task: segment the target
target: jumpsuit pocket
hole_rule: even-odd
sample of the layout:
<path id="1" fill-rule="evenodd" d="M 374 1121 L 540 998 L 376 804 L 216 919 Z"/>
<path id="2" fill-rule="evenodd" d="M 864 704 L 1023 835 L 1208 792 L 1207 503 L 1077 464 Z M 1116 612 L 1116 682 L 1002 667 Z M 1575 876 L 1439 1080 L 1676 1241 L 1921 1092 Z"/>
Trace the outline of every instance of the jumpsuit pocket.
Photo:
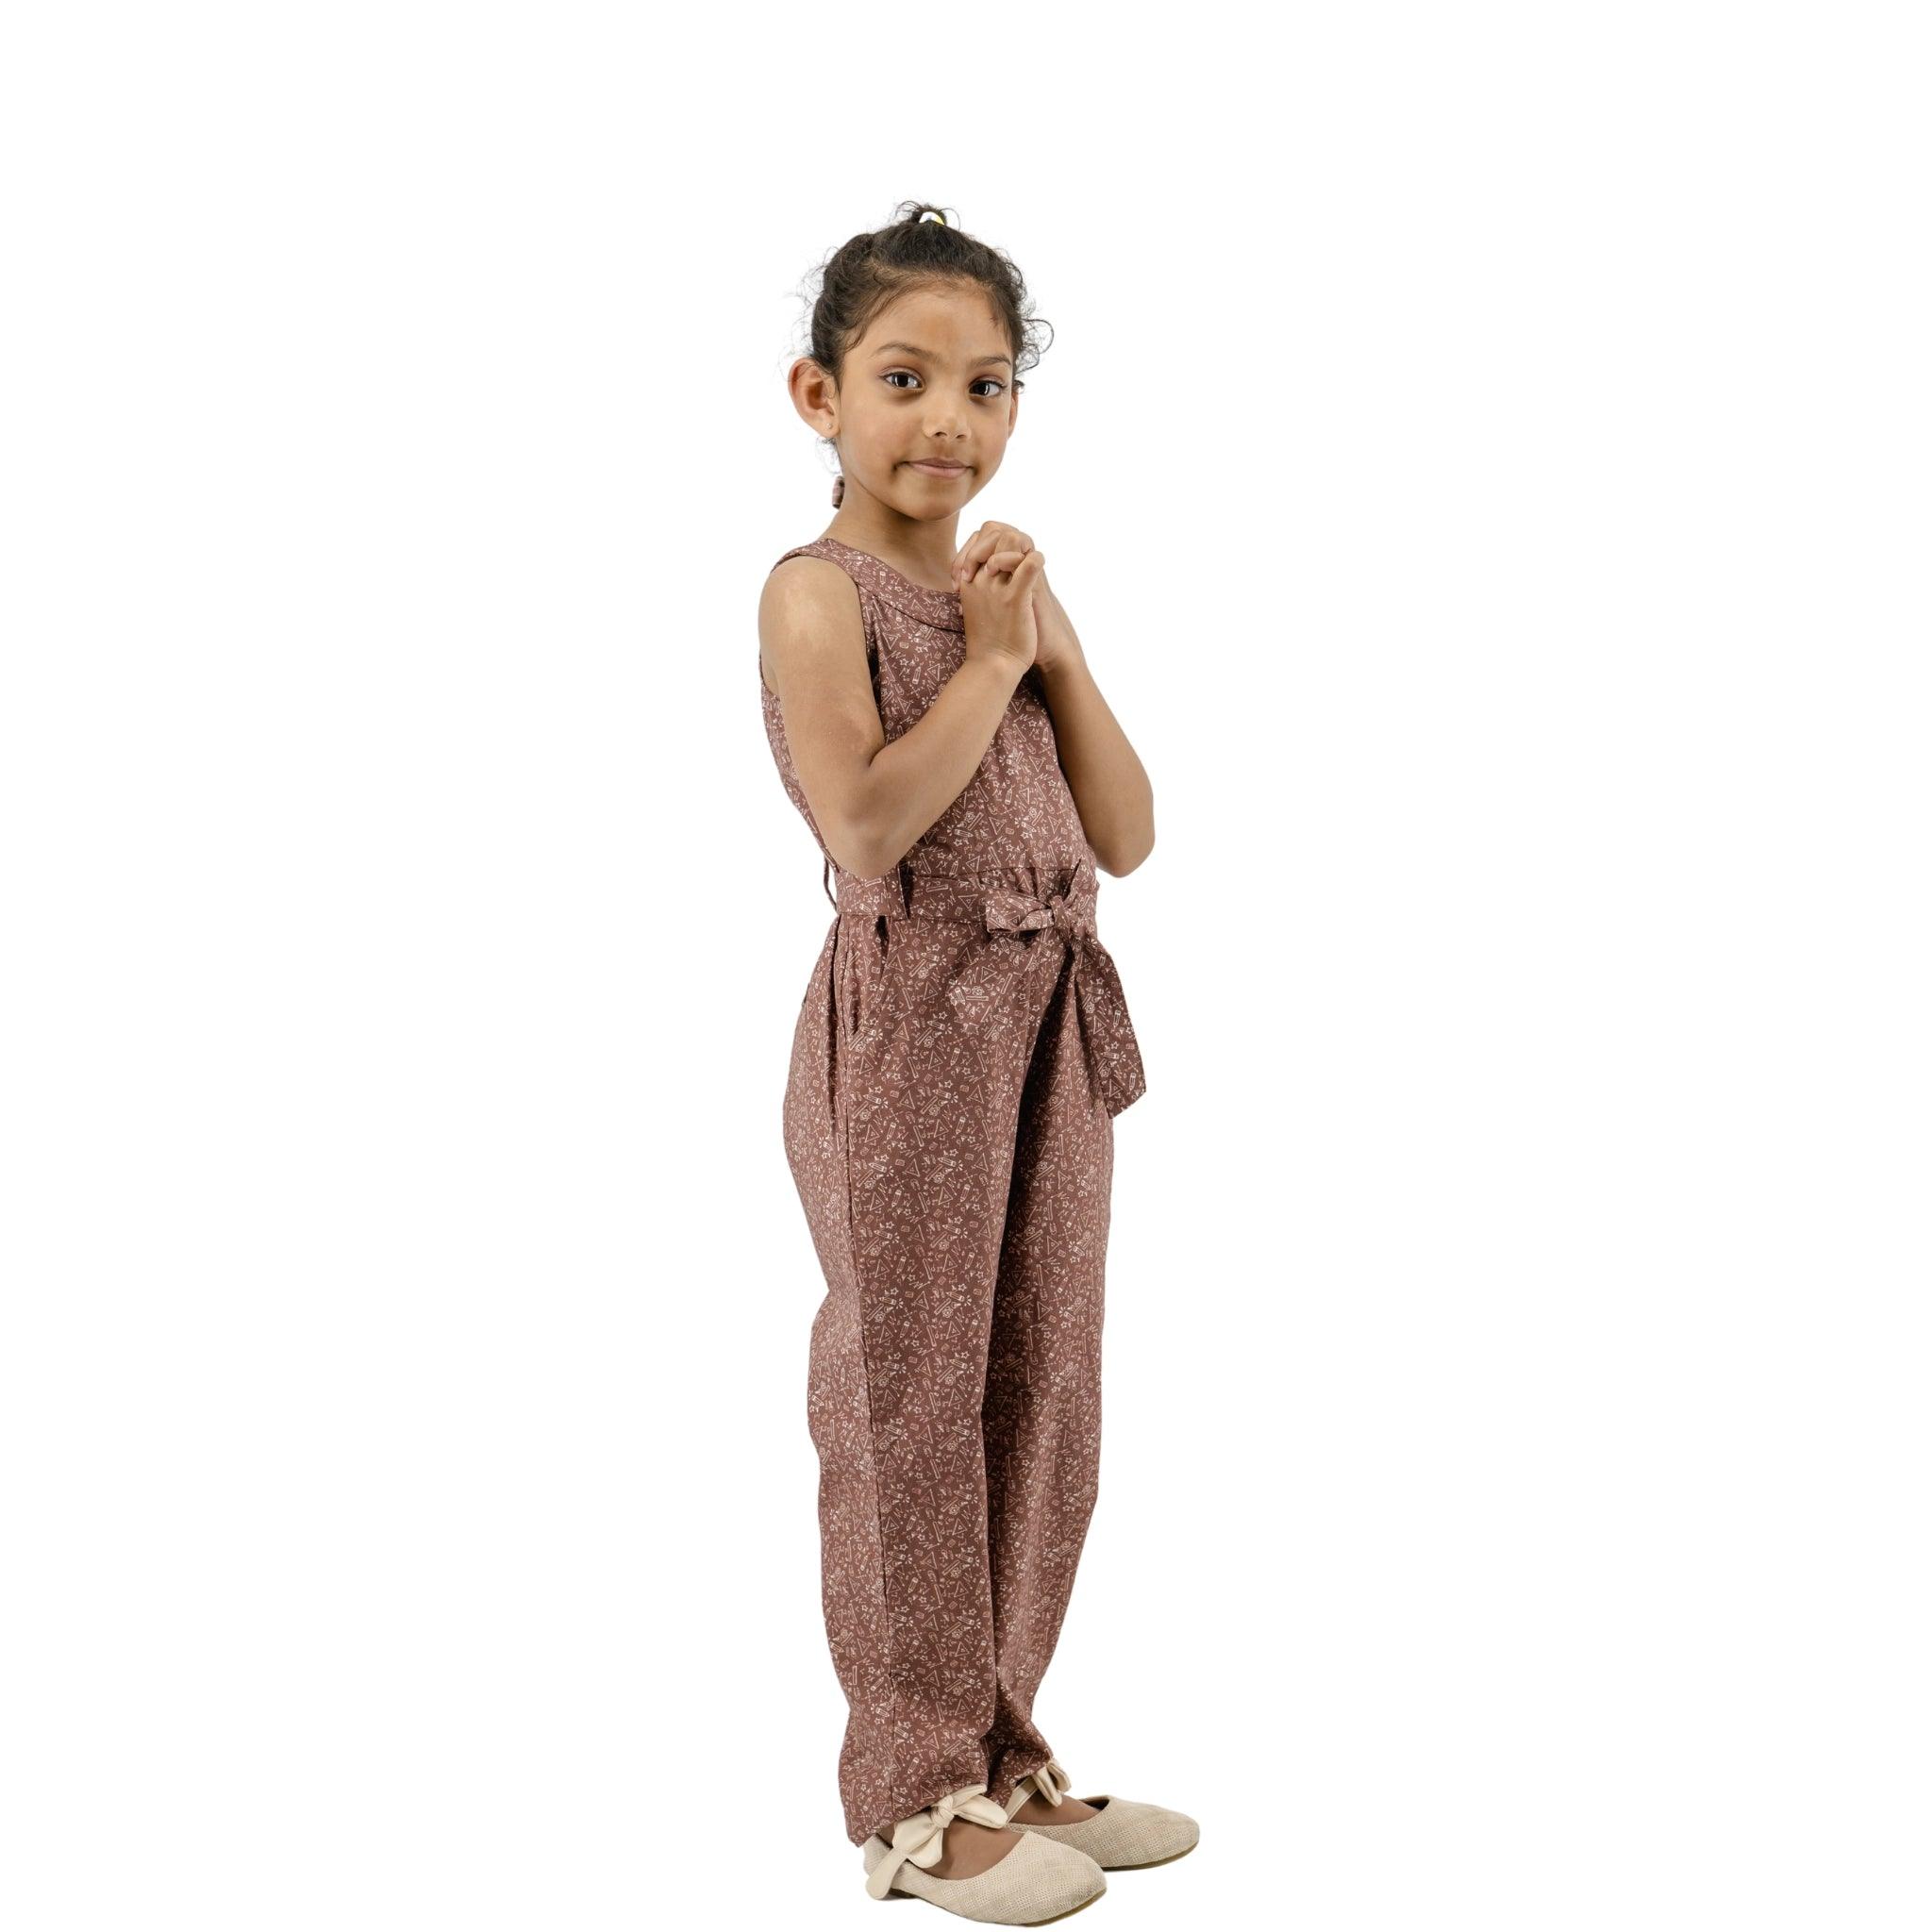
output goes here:
<path id="1" fill-rule="evenodd" d="M 884 972 L 891 946 L 890 924 L 887 915 L 879 914 L 867 922 L 853 921 L 849 927 L 841 927 L 839 953 L 843 962 L 841 971 L 843 998 L 840 1004 L 846 1016 L 846 1037 L 856 1040 L 870 1025 L 880 1003 Z"/>

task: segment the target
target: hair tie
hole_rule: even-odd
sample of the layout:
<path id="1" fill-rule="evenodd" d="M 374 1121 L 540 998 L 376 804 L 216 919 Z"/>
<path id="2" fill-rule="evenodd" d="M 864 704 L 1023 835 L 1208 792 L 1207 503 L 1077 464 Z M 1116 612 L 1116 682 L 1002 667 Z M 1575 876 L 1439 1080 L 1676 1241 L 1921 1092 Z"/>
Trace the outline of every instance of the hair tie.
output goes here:
<path id="1" fill-rule="evenodd" d="M 942 225 L 949 225 L 946 222 L 943 214 L 934 210 L 928 210 L 922 213 L 918 219 L 922 223 L 928 221 L 937 221 Z"/>

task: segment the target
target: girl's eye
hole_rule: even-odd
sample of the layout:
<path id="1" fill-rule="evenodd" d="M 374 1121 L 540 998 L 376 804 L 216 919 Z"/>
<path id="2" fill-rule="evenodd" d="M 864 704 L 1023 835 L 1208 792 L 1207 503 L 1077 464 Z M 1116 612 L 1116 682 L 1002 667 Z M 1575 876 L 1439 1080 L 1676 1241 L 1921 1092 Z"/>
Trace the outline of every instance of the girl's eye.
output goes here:
<path id="1" fill-rule="evenodd" d="M 1004 391 L 1004 386 L 997 378 L 978 378 L 972 387 L 975 390 L 983 383 L 990 385 L 991 395 L 998 395 Z M 885 373 L 884 379 L 891 385 L 894 376 L 905 375 L 918 381 L 915 373 L 906 370 L 893 370 Z"/>

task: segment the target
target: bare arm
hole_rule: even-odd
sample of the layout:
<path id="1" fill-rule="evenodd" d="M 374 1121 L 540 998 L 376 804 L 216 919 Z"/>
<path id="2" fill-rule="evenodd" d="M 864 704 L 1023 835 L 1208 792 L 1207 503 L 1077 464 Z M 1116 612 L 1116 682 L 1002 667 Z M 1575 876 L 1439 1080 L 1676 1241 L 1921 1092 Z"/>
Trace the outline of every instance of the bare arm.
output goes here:
<path id="1" fill-rule="evenodd" d="M 778 699 L 798 780 L 827 848 L 841 867 L 862 878 L 886 874 L 949 807 L 974 775 L 1008 706 L 1023 666 L 997 656 L 969 657 L 913 726 L 888 745 L 871 686 L 858 590 L 843 569 L 819 557 L 788 558 L 768 575 L 759 608 L 760 657 L 765 678 Z"/>
<path id="2" fill-rule="evenodd" d="M 1119 876 L 1136 869 L 1151 852 L 1155 841 L 1151 784 L 1139 758 L 1098 688 L 1063 608 L 1043 580 L 1035 598 L 1041 626 L 1042 647 L 1039 675 L 1055 727 L 1061 765 L 1096 859 L 1108 874 Z"/>

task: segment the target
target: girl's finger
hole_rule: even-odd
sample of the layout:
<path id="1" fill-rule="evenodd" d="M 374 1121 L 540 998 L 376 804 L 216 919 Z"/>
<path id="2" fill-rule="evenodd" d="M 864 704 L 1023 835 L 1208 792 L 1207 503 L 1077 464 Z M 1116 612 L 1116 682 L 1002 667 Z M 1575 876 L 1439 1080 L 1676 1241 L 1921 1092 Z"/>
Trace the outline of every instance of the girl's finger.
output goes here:
<path id="1" fill-rule="evenodd" d="M 955 576 L 972 577 L 980 566 L 1003 553 L 1023 553 L 1031 546 L 1031 539 L 1009 525 L 990 523 L 981 526 L 961 549 L 956 560 Z M 1011 566 L 997 564 L 996 568 L 1004 569 Z"/>
<path id="2" fill-rule="evenodd" d="M 970 575 L 975 571 L 985 553 L 991 546 L 991 539 L 987 527 L 983 525 L 961 545 L 955 560 L 955 571 L 961 575 Z"/>

